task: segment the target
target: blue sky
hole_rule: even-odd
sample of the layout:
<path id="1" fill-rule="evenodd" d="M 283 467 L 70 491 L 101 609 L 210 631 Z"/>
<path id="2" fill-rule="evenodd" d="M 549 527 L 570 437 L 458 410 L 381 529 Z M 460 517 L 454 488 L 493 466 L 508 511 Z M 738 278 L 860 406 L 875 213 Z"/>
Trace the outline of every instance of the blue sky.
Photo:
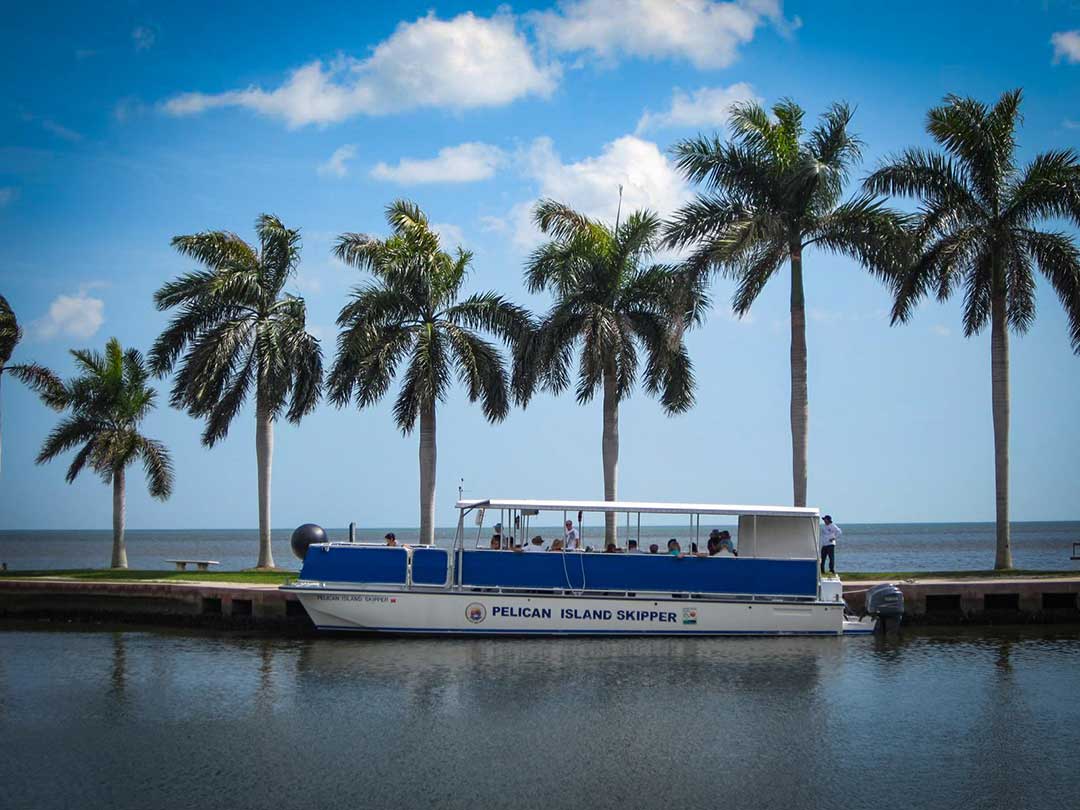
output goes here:
<path id="1" fill-rule="evenodd" d="M 342 231 L 384 232 L 383 207 L 398 196 L 418 201 L 447 240 L 476 252 L 468 290 L 494 289 L 537 309 L 546 303 L 521 287 L 522 261 L 537 241 L 526 214 L 538 196 L 554 196 L 599 217 L 613 217 L 618 184 L 626 186 L 626 204 L 669 212 L 690 194 L 667 157 L 677 139 L 723 127 L 725 108 L 733 99 L 793 97 L 813 117 L 835 99 L 857 105 L 854 128 L 866 142 L 864 171 L 902 146 L 925 143 L 924 112 L 949 91 L 992 101 L 1006 88 L 1024 87 L 1021 157 L 1080 143 L 1080 5 L 1067 1 L 978 3 L 751 2 L 572 0 L 556 4 L 428 2 L 340 6 L 309 3 L 199 4 L 23 5 L 7 9 L 0 53 L 0 285 L 27 331 L 14 360 L 38 360 L 68 376 L 70 347 L 101 347 L 110 335 L 146 351 L 166 320 L 150 303 L 156 287 L 193 266 L 170 249 L 172 235 L 224 228 L 250 239 L 256 215 L 270 211 L 304 232 L 303 262 L 291 289 L 307 298 L 310 324 L 332 359 L 335 316 L 360 274 L 329 257 L 333 238 Z M 994 496 L 988 334 L 962 338 L 958 302 L 924 304 L 909 326 L 889 327 L 887 292 L 850 260 L 810 253 L 805 271 L 809 319 L 810 451 L 809 501 L 849 521 L 991 520 Z M 621 410 L 620 497 L 631 499 L 783 503 L 791 500 L 786 269 L 740 322 L 729 315 L 730 282 L 717 281 L 709 324 L 688 337 L 699 383 L 697 408 L 673 419 L 640 390 Z M 322 406 L 300 426 L 277 428 L 273 477 L 273 525 L 417 524 L 417 438 L 395 430 L 390 399 L 364 412 Z M 546 395 L 494 427 L 455 389 L 440 412 L 437 523 L 450 524 L 459 478 L 472 496 L 601 497 L 600 408 Z M 1012 513 L 1017 520 L 1078 519 L 1080 362 L 1070 351 L 1063 311 L 1047 284 L 1039 284 L 1037 325 L 1012 344 Z M 226 441 L 209 451 L 198 444 L 199 424 L 164 403 L 144 426 L 172 449 L 178 482 L 169 503 L 152 501 L 137 476 L 129 476 L 130 527 L 248 527 L 256 524 L 253 414 L 242 412 Z M 32 460 L 56 418 L 14 380 L 4 385 L 0 528 L 108 528 L 110 491 L 90 474 L 67 486 L 64 461 L 36 467 Z"/>

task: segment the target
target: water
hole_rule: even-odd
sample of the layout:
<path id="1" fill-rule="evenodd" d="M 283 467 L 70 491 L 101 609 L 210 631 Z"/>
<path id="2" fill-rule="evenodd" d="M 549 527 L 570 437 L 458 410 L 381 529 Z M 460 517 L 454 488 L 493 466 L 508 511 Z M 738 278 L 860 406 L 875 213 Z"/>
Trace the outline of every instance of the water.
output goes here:
<path id="1" fill-rule="evenodd" d="M 275 639 L 185 632 L 13 629 L 0 629 L 0 738 L 8 742 L 0 762 L 0 805 L 12 808 L 368 807 L 530 808 L 859 808 L 881 806 L 990 808 L 1075 806 L 1080 780 L 1075 758 L 1080 745 L 1080 630 L 909 631 L 902 639 L 760 639 L 450 640 Z"/>
<path id="2" fill-rule="evenodd" d="M 844 532 L 837 549 L 837 570 L 860 571 L 976 570 L 993 568 L 995 540 L 993 523 L 905 524 L 841 524 Z M 257 556 L 257 530 L 246 530 L 135 530 L 127 532 L 128 557 L 131 568 L 156 569 L 171 567 L 163 560 L 176 557 L 219 560 L 224 571 L 254 567 Z M 9 569 L 28 569 L 108 567 L 111 555 L 111 531 L 20 531 L 0 530 L 0 561 L 7 562 Z M 1015 567 L 1039 570 L 1080 570 L 1080 561 L 1071 561 L 1072 542 L 1080 542 L 1080 522 L 1027 522 L 1011 524 Z M 641 527 L 642 548 L 654 542 L 663 549 L 668 538 L 679 537 L 685 549 L 692 536 L 685 525 L 673 527 Z M 299 567 L 289 548 L 290 529 L 273 531 L 274 561 L 281 567 Z M 388 527 L 358 529 L 358 540 L 380 541 Z M 436 531 L 436 544 L 449 547 L 454 537 L 454 528 L 441 528 Z M 401 542 L 414 542 L 419 534 L 415 528 L 393 528 Z M 602 528 L 585 526 L 585 542 L 600 545 Z M 561 534 L 560 528 L 535 529 L 549 539 Z M 347 529 L 333 529 L 328 532 L 333 539 L 347 539 Z M 703 524 L 701 535 L 702 549 L 709 529 Z M 475 542 L 475 528 L 470 529 L 469 542 Z"/>

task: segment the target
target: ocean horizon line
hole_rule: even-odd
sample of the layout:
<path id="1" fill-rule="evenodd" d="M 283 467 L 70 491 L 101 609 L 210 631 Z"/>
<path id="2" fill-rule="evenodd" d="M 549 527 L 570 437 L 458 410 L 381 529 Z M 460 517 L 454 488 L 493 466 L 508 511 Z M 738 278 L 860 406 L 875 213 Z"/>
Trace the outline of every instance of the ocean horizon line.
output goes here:
<path id="1" fill-rule="evenodd" d="M 882 526 L 952 526 L 959 525 L 978 526 L 995 525 L 995 520 L 897 521 L 844 521 L 840 524 L 855 527 Z M 258 526 L 234 527 L 159 527 L 141 528 L 128 526 L 126 532 L 209 532 L 220 531 L 225 532 L 258 531 Z M 58 528 L 0 528 L 0 533 L 98 531 L 112 533 L 111 527 L 96 528 L 92 527 L 62 527 Z M 406 531 L 419 531 L 419 527 L 390 523 L 357 525 L 355 530 L 364 532 L 385 530 Z M 1041 519 L 1011 520 L 1009 525 L 1046 524 L 1063 524 L 1080 523 L 1080 517 L 1070 519 Z M 649 523 L 641 526 L 652 528 L 686 528 L 683 523 Z M 326 531 L 348 531 L 349 525 L 339 526 L 322 526 Z M 271 527 L 272 532 L 293 531 L 297 526 Z M 457 524 L 435 526 L 436 531 L 456 530 Z M 560 528 L 559 522 L 548 525 L 535 525 L 536 529 Z M 737 525 L 737 522 L 729 523 L 715 521 L 716 525 Z M 620 534 L 625 531 L 625 526 L 619 525 Z M 466 527 L 476 529 L 475 524 L 470 523 Z"/>

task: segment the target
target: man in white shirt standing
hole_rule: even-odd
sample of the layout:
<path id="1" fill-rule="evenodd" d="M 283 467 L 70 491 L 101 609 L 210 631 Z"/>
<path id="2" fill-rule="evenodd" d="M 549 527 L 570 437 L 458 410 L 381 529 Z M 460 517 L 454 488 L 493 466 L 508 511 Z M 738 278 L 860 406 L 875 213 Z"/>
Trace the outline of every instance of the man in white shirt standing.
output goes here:
<path id="1" fill-rule="evenodd" d="M 837 539 L 842 533 L 841 529 L 834 524 L 830 515 L 825 515 L 822 519 L 822 523 L 820 527 L 821 557 L 821 572 L 823 576 L 826 572 L 824 567 L 827 559 L 829 563 L 829 575 L 835 575 L 835 548 Z"/>
<path id="2" fill-rule="evenodd" d="M 578 533 L 573 527 L 573 520 L 566 520 L 564 525 L 565 529 L 563 548 L 564 551 L 576 551 L 580 550 L 580 539 Z"/>

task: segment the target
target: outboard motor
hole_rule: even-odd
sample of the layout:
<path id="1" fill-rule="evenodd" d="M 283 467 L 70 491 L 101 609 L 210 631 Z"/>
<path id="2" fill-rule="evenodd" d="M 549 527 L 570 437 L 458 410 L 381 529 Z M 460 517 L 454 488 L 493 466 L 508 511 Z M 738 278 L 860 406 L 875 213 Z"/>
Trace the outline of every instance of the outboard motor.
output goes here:
<path id="1" fill-rule="evenodd" d="M 882 583 L 871 588 L 866 592 L 865 612 L 877 618 L 877 627 L 886 632 L 891 622 L 898 628 L 904 612 L 904 594 L 897 586 L 890 583 Z"/>
<path id="2" fill-rule="evenodd" d="M 291 548 L 295 556 L 302 561 L 304 560 L 310 545 L 328 542 L 328 538 L 324 529 L 316 524 L 308 523 L 302 525 L 295 529 L 291 536 L 290 542 Z"/>

